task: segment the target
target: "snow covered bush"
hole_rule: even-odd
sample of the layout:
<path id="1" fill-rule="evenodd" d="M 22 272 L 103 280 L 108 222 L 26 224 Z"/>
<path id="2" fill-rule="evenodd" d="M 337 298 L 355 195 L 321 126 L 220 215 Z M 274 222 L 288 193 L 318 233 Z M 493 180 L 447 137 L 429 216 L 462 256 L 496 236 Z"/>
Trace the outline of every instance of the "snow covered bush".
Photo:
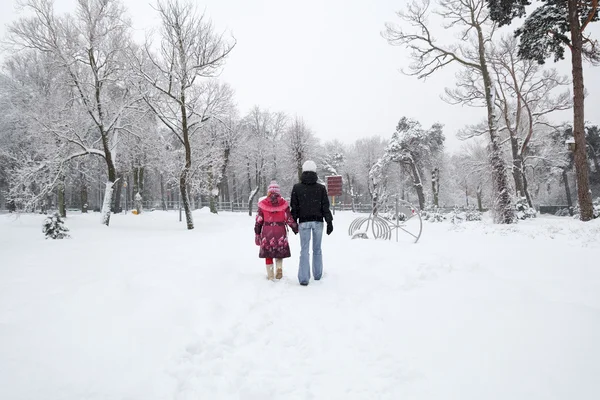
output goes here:
<path id="1" fill-rule="evenodd" d="M 466 221 L 481 221 L 482 219 L 482 213 L 473 206 L 466 209 L 465 216 Z"/>
<path id="2" fill-rule="evenodd" d="M 396 216 L 395 212 L 386 212 L 382 213 L 378 214 L 379 217 L 392 222 L 396 221 L 396 220 L 401 222 L 407 220 L 407 217 L 405 213 L 398 213 Z"/>
<path id="3" fill-rule="evenodd" d="M 466 219 L 466 213 L 459 208 L 460 207 L 455 207 L 454 209 L 449 215 L 450 222 L 453 224 L 458 224 L 464 222 Z"/>
<path id="4" fill-rule="evenodd" d="M 425 221 L 434 222 L 441 222 L 445 220 L 446 220 L 446 216 L 442 213 L 438 207 L 433 207 L 422 211 L 421 215 L 422 217 Z"/>
<path id="5" fill-rule="evenodd" d="M 68 234 L 69 230 L 64 224 L 64 220 L 60 217 L 59 213 L 55 212 L 55 213 L 46 217 L 43 223 L 43 233 L 45 234 L 46 238 L 57 239 L 69 238 L 71 236 Z"/>
<path id="6" fill-rule="evenodd" d="M 563 209 L 559 209 L 555 214 L 555 216 L 564 217 L 569 216 L 571 215 L 569 209 L 567 208 L 561 208 Z"/>
<path id="7" fill-rule="evenodd" d="M 535 209 L 529 206 L 529 205 L 526 198 L 522 197 L 517 200 L 516 205 L 517 214 L 516 215 L 518 219 L 524 220 L 530 218 L 535 218 L 537 213 Z"/>
<path id="8" fill-rule="evenodd" d="M 453 211 L 449 215 L 450 222 L 453 224 L 457 224 L 467 221 L 465 222 L 482 221 L 482 213 L 473 206 L 469 206 L 465 208 L 463 207 L 455 207 Z"/>

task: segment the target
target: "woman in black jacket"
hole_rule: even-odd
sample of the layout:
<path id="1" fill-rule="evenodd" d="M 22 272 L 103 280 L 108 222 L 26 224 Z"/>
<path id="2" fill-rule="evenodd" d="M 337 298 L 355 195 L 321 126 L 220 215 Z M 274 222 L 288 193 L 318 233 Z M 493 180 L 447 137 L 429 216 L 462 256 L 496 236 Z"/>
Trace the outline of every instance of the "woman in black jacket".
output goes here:
<path id="1" fill-rule="evenodd" d="M 316 163 L 309 159 L 302 166 L 303 170 L 300 183 L 294 185 L 291 196 L 291 214 L 299 225 L 301 245 L 300 259 L 298 277 L 300 284 L 305 286 L 309 284 L 310 274 L 309 247 L 312 235 L 312 272 L 315 280 L 321 280 L 323 268 L 321 245 L 324 221 L 327 225 L 326 232 L 329 236 L 333 230 L 332 217 L 329 207 L 329 200 L 325 186 L 317 182 Z"/>

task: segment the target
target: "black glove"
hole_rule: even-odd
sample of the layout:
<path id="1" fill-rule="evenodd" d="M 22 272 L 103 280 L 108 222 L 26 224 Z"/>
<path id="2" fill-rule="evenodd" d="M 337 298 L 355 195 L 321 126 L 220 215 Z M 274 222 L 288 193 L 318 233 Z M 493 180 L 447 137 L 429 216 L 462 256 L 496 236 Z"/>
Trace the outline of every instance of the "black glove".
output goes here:
<path id="1" fill-rule="evenodd" d="M 330 235 L 333 231 L 333 226 L 332 222 L 328 222 L 330 223 L 327 223 L 327 227 L 326 231 L 327 235 Z"/>

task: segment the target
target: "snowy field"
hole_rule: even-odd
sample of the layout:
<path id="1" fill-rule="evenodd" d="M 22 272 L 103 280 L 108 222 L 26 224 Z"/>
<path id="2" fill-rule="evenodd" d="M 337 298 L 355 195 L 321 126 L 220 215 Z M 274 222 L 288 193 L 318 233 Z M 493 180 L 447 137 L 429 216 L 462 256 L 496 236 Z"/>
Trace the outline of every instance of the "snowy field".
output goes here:
<path id="1" fill-rule="evenodd" d="M 454 226 L 449 223 L 424 223 L 424 234 L 418 244 L 349 239 L 346 229 L 356 215 L 337 212 L 332 235 L 323 239 L 325 274 L 322 280 L 301 288 L 296 277 L 300 238 L 291 235 L 292 258 L 284 262 L 284 280 L 269 283 L 253 237 L 253 220 L 246 215 L 226 213 L 216 216 L 201 210 L 195 213 L 196 230 L 187 232 L 175 213 L 155 212 L 112 216 L 110 229 L 99 225 L 99 214 L 71 214 L 67 220 L 73 240 L 46 241 L 41 233 L 42 215 L 0 216 L 0 400 L 111 399 L 117 400 L 190 399 L 528 399 L 559 399 L 596 400 L 600 398 L 600 220 L 585 224 L 568 218 L 543 217 L 513 226 L 493 226 L 487 221 Z"/>

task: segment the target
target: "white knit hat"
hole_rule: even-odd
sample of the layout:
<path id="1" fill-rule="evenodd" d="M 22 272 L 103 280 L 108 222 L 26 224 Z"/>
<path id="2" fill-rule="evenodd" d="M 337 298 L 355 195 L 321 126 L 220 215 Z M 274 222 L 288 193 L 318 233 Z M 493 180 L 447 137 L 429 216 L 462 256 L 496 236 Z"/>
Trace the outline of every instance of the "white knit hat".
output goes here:
<path id="1" fill-rule="evenodd" d="M 306 160 L 302 166 L 303 173 L 304 172 L 315 172 L 317 171 L 317 167 L 315 162 L 311 160 Z"/>

